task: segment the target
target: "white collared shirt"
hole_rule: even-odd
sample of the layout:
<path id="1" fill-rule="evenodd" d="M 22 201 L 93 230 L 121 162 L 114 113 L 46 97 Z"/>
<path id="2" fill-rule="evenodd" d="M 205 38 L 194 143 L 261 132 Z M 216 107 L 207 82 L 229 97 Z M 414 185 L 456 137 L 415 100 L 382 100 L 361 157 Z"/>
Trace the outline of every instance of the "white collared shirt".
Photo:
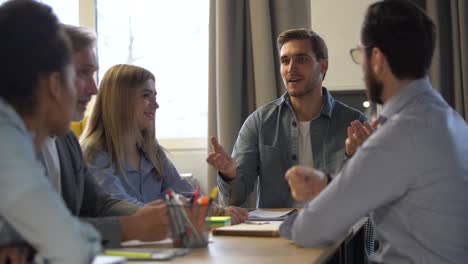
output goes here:
<path id="1" fill-rule="evenodd" d="M 60 194 L 61 192 L 61 185 L 60 162 L 57 149 L 56 143 L 56 139 L 55 135 L 50 137 L 47 137 L 42 146 L 41 151 L 42 157 L 46 171 L 46 175 L 47 175 L 54 189 Z"/>

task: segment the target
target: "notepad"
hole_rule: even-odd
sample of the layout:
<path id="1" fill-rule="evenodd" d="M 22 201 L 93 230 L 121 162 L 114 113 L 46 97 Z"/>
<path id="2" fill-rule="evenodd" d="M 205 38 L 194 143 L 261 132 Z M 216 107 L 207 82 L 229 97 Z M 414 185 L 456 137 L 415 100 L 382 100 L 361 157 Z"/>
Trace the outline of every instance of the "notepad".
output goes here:
<path id="1" fill-rule="evenodd" d="M 258 209 L 250 212 L 249 213 L 248 219 L 252 221 L 273 221 L 284 220 L 289 216 L 297 212 L 297 209 L 277 210 Z"/>

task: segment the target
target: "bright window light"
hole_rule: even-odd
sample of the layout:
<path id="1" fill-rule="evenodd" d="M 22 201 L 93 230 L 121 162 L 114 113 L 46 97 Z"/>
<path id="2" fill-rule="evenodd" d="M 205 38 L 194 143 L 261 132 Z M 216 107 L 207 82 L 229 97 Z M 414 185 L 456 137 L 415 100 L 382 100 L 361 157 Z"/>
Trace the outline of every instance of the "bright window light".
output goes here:
<path id="1" fill-rule="evenodd" d="M 112 65 L 125 63 L 140 66 L 148 69 L 156 76 L 157 99 L 160 106 L 156 114 L 156 130 L 158 138 L 207 138 L 208 68 L 208 42 L 209 0 L 96 0 L 97 17 L 98 53 L 100 69 L 98 74 L 99 80 Z"/>
<path id="2" fill-rule="evenodd" d="M 54 12 L 62 23 L 74 25 L 79 25 L 79 0 L 40 0 L 37 2 L 41 2 L 48 5 L 52 8 Z M 2 4 L 8 0 L 0 0 L 0 4 Z"/>

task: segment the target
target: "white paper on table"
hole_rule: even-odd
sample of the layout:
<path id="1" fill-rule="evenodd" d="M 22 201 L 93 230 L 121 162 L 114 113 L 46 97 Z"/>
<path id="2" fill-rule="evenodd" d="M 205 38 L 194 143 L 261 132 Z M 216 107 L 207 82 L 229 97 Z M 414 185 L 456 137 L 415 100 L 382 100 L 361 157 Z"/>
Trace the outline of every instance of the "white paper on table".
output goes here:
<path id="1" fill-rule="evenodd" d="M 166 239 L 158 241 L 153 241 L 145 242 L 137 240 L 131 240 L 122 242 L 121 245 L 123 247 L 128 247 L 143 246 L 162 245 L 172 245 L 173 243 L 172 239 L 170 238 L 166 238 Z"/>
<path id="2" fill-rule="evenodd" d="M 126 259 L 125 257 L 115 256 L 110 256 L 98 255 L 93 259 L 92 264 L 119 264 L 126 263 Z"/>

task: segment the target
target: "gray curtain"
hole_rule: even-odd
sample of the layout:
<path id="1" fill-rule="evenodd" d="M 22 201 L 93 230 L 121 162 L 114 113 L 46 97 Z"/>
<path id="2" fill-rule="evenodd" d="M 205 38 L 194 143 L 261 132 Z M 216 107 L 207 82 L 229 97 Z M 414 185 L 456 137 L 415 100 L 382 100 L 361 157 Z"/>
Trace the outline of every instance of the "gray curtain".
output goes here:
<path id="1" fill-rule="evenodd" d="M 439 90 L 447 102 L 463 116 L 468 122 L 468 1 L 464 0 L 427 0 L 425 1 L 415 1 L 421 6 L 426 9 L 427 13 L 433 20 L 437 27 L 437 44 L 430 72 L 430 74 L 434 87 Z"/>
<path id="2" fill-rule="evenodd" d="M 290 28 L 310 28 L 311 23 L 310 14 L 310 0 L 210 0 L 209 61 L 209 81 L 208 130 L 209 136 L 216 136 L 227 151 L 231 152 L 241 126 L 248 115 L 259 107 L 277 98 L 284 90 L 279 70 L 279 60 L 276 45 L 276 37 L 283 31 Z M 210 188 L 216 185 L 216 172 L 209 167 L 208 176 L 208 187 Z"/>

